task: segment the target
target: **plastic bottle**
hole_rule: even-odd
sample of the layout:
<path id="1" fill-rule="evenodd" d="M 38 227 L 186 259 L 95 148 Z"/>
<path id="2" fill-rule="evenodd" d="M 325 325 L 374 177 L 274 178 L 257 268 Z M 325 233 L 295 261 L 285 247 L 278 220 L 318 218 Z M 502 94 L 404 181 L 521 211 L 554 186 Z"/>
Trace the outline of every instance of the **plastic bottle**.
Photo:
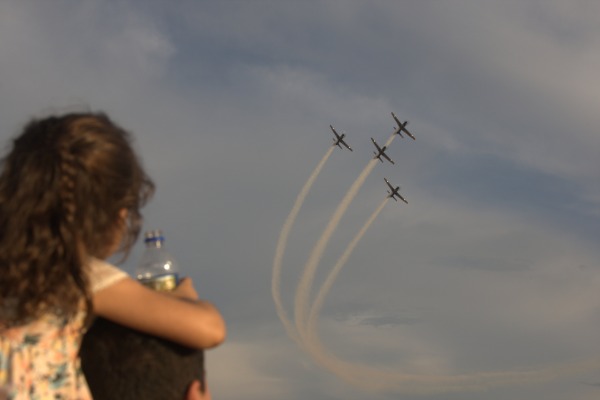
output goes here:
<path id="1" fill-rule="evenodd" d="M 160 230 L 153 230 L 145 233 L 144 243 L 146 247 L 139 263 L 136 269 L 136 278 L 143 284 L 155 290 L 164 291 L 171 291 L 177 286 L 179 278 L 179 267 L 173 256 L 167 252 L 164 246 L 164 236 Z"/>

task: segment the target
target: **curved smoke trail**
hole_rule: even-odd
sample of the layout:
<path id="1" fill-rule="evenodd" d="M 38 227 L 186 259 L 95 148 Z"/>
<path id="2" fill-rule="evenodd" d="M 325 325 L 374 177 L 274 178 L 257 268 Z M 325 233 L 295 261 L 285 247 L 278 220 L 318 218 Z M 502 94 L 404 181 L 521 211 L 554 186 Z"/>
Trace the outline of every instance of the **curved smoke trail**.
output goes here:
<path id="1" fill-rule="evenodd" d="M 511 370 L 467 373 L 451 375 L 442 375 L 412 374 L 397 369 L 381 368 L 346 362 L 331 354 L 318 337 L 316 326 L 319 314 L 326 296 L 342 268 L 346 263 L 354 249 L 382 210 L 389 199 L 387 197 L 372 214 L 347 247 L 330 272 L 320 289 L 310 309 L 305 331 L 301 333 L 305 347 L 316 362 L 353 386 L 366 391 L 381 392 L 390 392 L 427 395 L 451 392 L 485 390 L 494 387 L 538 383 L 546 382 L 562 376 L 579 373 L 600 368 L 600 359 L 596 358 L 527 368 L 516 368 Z"/>
<path id="2" fill-rule="evenodd" d="M 335 211 L 314 247 L 305 266 L 305 270 L 297 287 L 294 306 L 296 328 L 303 341 L 306 332 L 305 327 L 305 322 L 308 316 L 307 309 L 310 298 L 310 292 L 315 273 L 324 251 L 331 237 L 338 225 L 341 219 L 362 185 L 377 163 L 378 159 L 372 159 L 363 170 L 359 176 L 352 185 Z M 394 133 L 385 144 L 386 147 L 390 145 L 396 135 Z"/>
<path id="3" fill-rule="evenodd" d="M 282 262 L 289 234 L 304 201 L 307 195 L 328 159 L 334 151 L 334 147 L 330 147 L 310 176 L 302 188 L 288 216 L 285 221 L 279 236 L 274 258 L 272 276 L 272 296 L 275 303 L 278 316 L 284 326 L 289 337 L 297 342 L 299 341 L 293 325 L 287 316 L 281 300 L 280 290 Z"/>
<path id="4" fill-rule="evenodd" d="M 354 249 L 387 203 L 390 197 L 386 198 L 372 214 L 353 239 L 349 244 L 332 269 L 321 287 L 311 307 L 307 323 L 307 341 L 310 343 L 314 341 L 317 337 L 316 332 L 316 323 L 325 298 L 337 277 L 337 276 L 348 260 Z"/>
<path id="5" fill-rule="evenodd" d="M 296 327 L 303 341 L 305 341 L 305 322 L 307 318 L 307 307 L 309 303 L 310 290 L 314 277 L 317 268 L 324 251 L 331 237 L 348 207 L 354 198 L 367 177 L 376 165 L 377 160 L 373 159 L 367 165 L 348 191 L 335 211 L 312 251 L 306 264 L 304 272 L 297 287 L 294 306 Z"/>
<path id="6" fill-rule="evenodd" d="M 600 368 L 600 359 L 596 358 L 588 360 L 542 366 L 534 368 L 449 375 L 412 374 L 399 370 L 373 367 L 345 362 L 332 355 L 321 343 L 316 332 L 316 321 L 326 295 L 353 250 L 383 207 L 385 202 L 374 212 L 347 248 L 334 267 L 321 287 L 308 316 L 306 311 L 309 301 L 310 290 L 316 269 L 325 248 L 339 221 L 376 163 L 376 159 L 370 162 L 350 189 L 336 210 L 312 252 L 306 265 L 305 270 L 297 289 L 295 301 L 295 320 L 298 331 L 296 332 L 282 305 L 280 294 L 281 265 L 289 233 L 307 194 L 333 150 L 331 147 L 303 187 L 281 231 L 273 264 L 272 291 L 278 314 L 289 336 L 299 344 L 304 346 L 318 364 L 326 368 L 351 385 L 366 391 L 382 391 L 403 393 L 432 394 L 456 391 L 481 390 L 497 386 L 534 383 L 547 381 L 562 376 Z M 385 145 L 389 146 L 394 137 L 392 136 Z"/>

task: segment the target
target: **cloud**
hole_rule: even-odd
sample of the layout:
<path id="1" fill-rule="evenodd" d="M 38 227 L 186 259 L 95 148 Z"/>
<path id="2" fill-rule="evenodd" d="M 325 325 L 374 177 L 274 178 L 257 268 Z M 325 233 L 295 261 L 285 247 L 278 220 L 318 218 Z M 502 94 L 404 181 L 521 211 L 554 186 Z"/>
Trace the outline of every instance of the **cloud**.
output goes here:
<path id="1" fill-rule="evenodd" d="M 278 232 L 303 182 L 331 144 L 330 124 L 345 132 L 354 153 L 334 151 L 298 217 L 284 261 L 282 292 L 290 305 L 299 269 L 343 193 L 372 157 L 371 135 L 380 141 L 392 132 L 391 110 L 409 121 L 417 141 L 395 140 L 389 151 L 397 166 L 378 165 L 345 215 L 323 258 L 323 274 L 385 194 L 384 176 L 400 186 L 410 205 L 388 204 L 359 244 L 329 295 L 318 327 L 324 341 L 340 358 L 375 366 L 385 365 L 423 372 L 471 372 L 541 365 L 593 353 L 597 324 L 599 177 L 596 150 L 599 146 L 596 78 L 599 61 L 598 5 L 592 1 L 507 2 L 397 3 L 385 1 L 303 2 L 180 2 L 176 8 L 152 1 L 141 8 L 135 2 L 59 1 L 53 3 L 8 1 L 0 3 L 0 122 L 4 139 L 33 113 L 87 106 L 104 109 L 135 134 L 138 147 L 160 190 L 146 212 L 147 224 L 166 230 L 170 248 L 197 283 L 201 293 L 222 307 L 235 333 L 224 347 L 209 353 L 209 375 L 216 395 L 231 398 L 364 398 L 364 393 L 319 368 L 284 335 L 268 292 L 269 274 Z M 486 392 L 486 399 L 515 398 L 584 398 L 594 387 L 570 389 L 567 380 L 554 386 Z M 431 399 L 479 399 L 481 394 L 447 395 Z M 271 331 L 258 334 L 255 326 L 265 323 Z M 377 399 L 395 398 L 394 394 L 380 394 Z"/>
<path id="2" fill-rule="evenodd" d="M 351 2 L 267 7 L 213 7 L 206 12 L 188 12 L 189 31 L 215 40 L 224 51 L 208 55 L 215 58 L 214 67 L 226 74 L 241 74 L 242 86 L 263 94 L 265 103 L 273 95 L 280 106 L 275 115 L 295 109 L 295 116 L 290 116 L 296 126 L 307 126 L 307 120 L 325 109 L 330 119 L 359 129 L 386 132 L 392 126 L 383 116 L 393 110 L 407 117 L 422 134 L 419 140 L 437 147 L 440 152 L 461 150 L 464 155 L 492 156 L 509 165 L 519 165 L 526 170 L 539 171 L 577 186 L 569 195 L 578 200 L 598 197 L 597 168 L 593 151 L 599 145 L 596 91 L 593 84 L 600 59 L 596 56 L 598 30 L 590 16 L 597 7 L 591 2 L 579 2 L 564 6 L 555 1 L 539 8 L 527 3 L 478 4 L 400 5 L 379 1 L 369 7 Z M 227 30 L 215 23 L 215 14 L 228 12 Z"/>
<path id="3" fill-rule="evenodd" d="M 410 341 L 403 332 L 417 330 L 415 337 L 426 337 L 450 355 L 448 361 L 454 370 L 512 368 L 550 361 L 564 361 L 577 355 L 585 356 L 594 343 L 594 333 L 598 328 L 595 314 L 599 306 L 595 293 L 600 275 L 596 260 L 597 253 L 592 244 L 585 245 L 556 230 L 549 229 L 536 221 L 488 209 L 478 210 L 450 202 L 441 203 L 420 194 L 410 213 L 399 211 L 396 219 L 392 209 L 386 221 L 382 221 L 357 249 L 355 255 L 332 289 L 320 323 L 326 343 L 341 348 L 355 348 L 340 345 L 339 335 L 328 331 L 332 320 L 339 320 L 338 310 L 346 309 L 352 319 L 344 321 L 354 327 L 366 325 L 374 329 L 396 329 L 401 342 Z M 398 309 L 414 324 L 406 325 L 401 317 L 393 326 Z M 363 337 L 368 348 L 377 347 L 378 342 Z M 500 348 L 504 349 L 502 357 L 491 357 Z"/>
<path id="4" fill-rule="evenodd" d="M 0 51 L 3 55 L 3 89 L 2 104 L 7 115 L 16 114 L 16 107 L 20 110 L 28 109 L 30 113 L 58 110 L 62 107 L 83 106 L 114 108 L 138 98 L 133 94 L 144 90 L 143 86 L 161 77 L 175 52 L 174 45 L 152 17 L 126 5 L 86 1 L 73 4 L 65 2 L 52 4 L 9 1 L 3 3 L 0 32 L 4 38 L 0 44 Z"/>
<path id="5" fill-rule="evenodd" d="M 208 383 L 214 395 L 233 400 L 246 398 L 277 399 L 287 398 L 290 394 L 285 379 L 274 377 L 261 369 L 260 365 L 265 363 L 266 358 L 274 359 L 273 346 L 262 346 L 251 343 L 229 341 L 227 346 L 208 352 L 206 364 Z"/>

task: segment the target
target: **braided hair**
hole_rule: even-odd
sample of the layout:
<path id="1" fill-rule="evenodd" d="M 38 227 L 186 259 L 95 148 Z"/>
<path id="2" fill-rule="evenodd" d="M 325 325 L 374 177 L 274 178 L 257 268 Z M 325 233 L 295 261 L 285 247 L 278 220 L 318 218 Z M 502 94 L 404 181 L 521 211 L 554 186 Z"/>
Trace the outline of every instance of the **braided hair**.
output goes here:
<path id="1" fill-rule="evenodd" d="M 15 325 L 51 312 L 72 318 L 84 304 L 88 312 L 92 309 L 88 278 L 87 267 L 90 257 L 106 258 L 121 238 L 121 248 L 126 256 L 136 239 L 141 226 L 140 209 L 152 195 L 154 186 L 131 147 L 129 134 L 113 122 L 104 113 L 72 113 L 61 116 L 53 116 L 29 122 L 19 136 L 14 139 L 12 149 L 2 161 L 0 176 L 0 310 L 10 308 L 10 312 L 3 315 L 2 325 Z M 122 209 L 127 210 L 126 218 L 122 217 Z"/>

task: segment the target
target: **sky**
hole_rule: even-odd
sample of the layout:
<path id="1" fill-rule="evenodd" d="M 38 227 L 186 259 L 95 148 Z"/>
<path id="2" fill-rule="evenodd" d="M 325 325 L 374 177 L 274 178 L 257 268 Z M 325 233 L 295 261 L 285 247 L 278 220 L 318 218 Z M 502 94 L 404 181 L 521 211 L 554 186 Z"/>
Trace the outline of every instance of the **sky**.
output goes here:
<path id="1" fill-rule="evenodd" d="M 593 0 L 489 0 L 401 1 L 317 0 L 127 1 L 85 0 L 0 1 L 0 138 L 4 146 L 30 118 L 81 110 L 103 111 L 135 135 L 134 145 L 158 190 L 144 212 L 146 229 L 161 228 L 184 274 L 192 277 L 200 296 L 218 305 L 228 324 L 228 339 L 221 347 L 208 351 L 208 380 L 215 399 L 332 399 L 474 400 L 478 399 L 589 400 L 600 397 L 600 246 L 600 74 L 600 3 Z M 343 263 L 311 325 L 304 318 L 327 276 L 367 222 L 368 226 Z M 394 137 L 391 111 L 403 120 L 417 139 Z M 395 165 L 373 161 L 372 137 L 387 150 Z M 332 147 L 330 124 L 343 133 L 353 152 Z M 409 204 L 388 200 L 384 178 L 397 185 Z M 122 267 L 132 274 L 143 247 L 140 242 Z M 283 229 L 308 182 L 309 187 L 285 238 Z M 275 254 L 285 242 L 278 267 Z"/>

